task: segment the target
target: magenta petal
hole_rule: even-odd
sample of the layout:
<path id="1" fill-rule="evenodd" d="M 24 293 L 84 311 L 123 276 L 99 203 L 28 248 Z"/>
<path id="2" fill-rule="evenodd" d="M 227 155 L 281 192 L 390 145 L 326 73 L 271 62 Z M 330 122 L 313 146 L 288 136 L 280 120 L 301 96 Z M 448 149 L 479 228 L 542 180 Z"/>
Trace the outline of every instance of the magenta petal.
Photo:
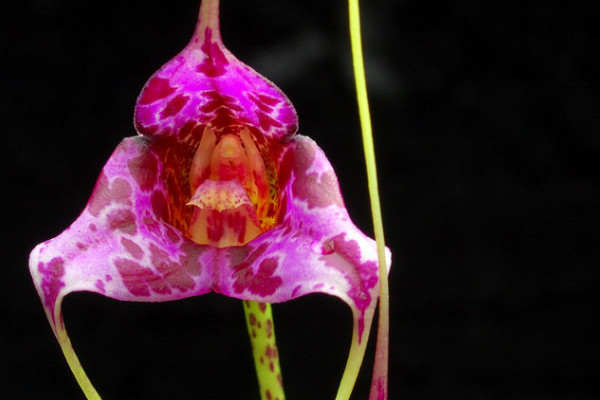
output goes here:
<path id="1" fill-rule="evenodd" d="M 295 136 L 280 166 L 283 179 L 287 179 L 282 194 L 285 209 L 278 226 L 262 234 L 243 248 L 222 249 L 232 255 L 220 261 L 226 261 L 217 275 L 221 278 L 215 290 L 229 296 L 247 300 L 276 303 L 286 301 L 311 293 L 319 292 L 337 296 L 343 300 L 353 309 L 361 336 L 366 313 L 372 316 L 379 293 L 376 243 L 366 236 L 352 223 L 344 206 L 336 177 L 330 164 L 317 144 L 307 137 Z"/>
<path id="2" fill-rule="evenodd" d="M 166 301 L 205 293 L 211 290 L 213 282 L 212 271 L 203 267 L 203 258 L 212 257 L 208 246 L 199 246 L 185 238 L 180 231 L 163 221 L 168 214 L 167 201 L 167 184 L 158 178 L 165 166 L 159 162 L 154 150 L 142 138 L 127 138 L 119 145 L 102 171 L 90 200 L 79 218 L 59 236 L 37 246 L 30 256 L 30 270 L 39 293 L 49 311 L 53 310 L 57 298 L 74 291 L 92 291 L 120 300 L 153 301 Z"/>

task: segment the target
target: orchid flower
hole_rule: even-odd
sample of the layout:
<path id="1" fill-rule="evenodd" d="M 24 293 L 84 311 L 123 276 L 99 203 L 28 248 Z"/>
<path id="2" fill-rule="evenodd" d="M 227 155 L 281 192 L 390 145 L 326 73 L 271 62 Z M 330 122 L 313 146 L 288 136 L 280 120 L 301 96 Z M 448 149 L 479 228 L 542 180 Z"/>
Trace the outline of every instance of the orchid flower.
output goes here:
<path id="1" fill-rule="evenodd" d="M 223 45 L 219 29 L 219 0 L 203 0 L 197 25 L 190 43 L 148 80 L 137 101 L 134 120 L 138 136 L 126 138 L 120 143 L 103 168 L 90 199 L 80 216 L 60 235 L 35 247 L 30 256 L 30 272 L 54 333 L 79 384 L 88 398 L 100 398 L 80 364 L 68 338 L 61 310 L 62 299 L 71 292 L 89 291 L 122 301 L 162 302 L 214 292 L 243 300 L 262 399 L 284 399 L 270 303 L 284 302 L 312 293 L 323 293 L 339 297 L 351 308 L 354 321 L 350 354 L 337 398 L 349 398 L 360 367 L 380 291 L 379 247 L 351 222 L 340 193 L 337 178 L 327 158 L 313 140 L 297 134 L 297 116 L 291 102 L 276 86 L 239 61 Z M 387 398 L 387 372 L 381 361 L 374 371 L 371 399 Z M 383 261 L 389 266 L 389 251 Z"/>

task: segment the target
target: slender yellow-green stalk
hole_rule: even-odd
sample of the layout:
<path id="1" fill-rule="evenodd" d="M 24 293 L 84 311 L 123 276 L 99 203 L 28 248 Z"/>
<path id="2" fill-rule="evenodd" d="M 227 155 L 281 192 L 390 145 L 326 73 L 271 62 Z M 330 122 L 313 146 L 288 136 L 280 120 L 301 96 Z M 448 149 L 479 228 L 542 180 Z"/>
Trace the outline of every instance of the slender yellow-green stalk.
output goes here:
<path id="1" fill-rule="evenodd" d="M 88 400 L 100 400 L 101 398 L 87 376 L 76 355 L 66 331 L 61 313 L 61 300 L 58 300 L 54 312 L 54 317 L 55 325 L 53 326 L 54 332 L 57 338 L 62 351 L 72 372 L 85 395 Z"/>
<path id="2" fill-rule="evenodd" d="M 335 400 L 347 400 L 349 399 L 355 384 L 364 356 L 369 337 L 371 327 L 372 315 L 368 316 L 366 314 L 364 319 L 365 323 L 362 338 L 359 339 L 358 319 L 355 315 L 354 321 L 353 332 L 351 343 L 351 346 L 345 368 L 338 390 Z"/>
<path id="3" fill-rule="evenodd" d="M 370 399 L 376 399 L 387 398 L 389 331 L 389 297 L 384 235 L 379 196 L 374 148 L 362 49 L 359 4 L 359 0 L 349 0 L 349 21 L 352 55 L 357 96 L 368 182 L 375 237 L 377 244 L 378 252 L 380 287 L 379 310 L 379 321 L 375 362 L 371 387 Z M 366 337 L 360 345 L 353 338 L 351 350 L 336 400 L 343 400 L 348 399 L 352 390 L 358 371 L 353 372 L 349 371 L 353 366 L 358 369 L 364 356 Z M 353 380 L 350 375 L 354 375 Z"/>
<path id="4" fill-rule="evenodd" d="M 243 301 L 248 331 L 251 343 L 261 398 L 263 400 L 285 400 L 282 382 L 278 352 L 276 344 L 271 305 L 268 303 L 260 303 L 252 301 Z"/>

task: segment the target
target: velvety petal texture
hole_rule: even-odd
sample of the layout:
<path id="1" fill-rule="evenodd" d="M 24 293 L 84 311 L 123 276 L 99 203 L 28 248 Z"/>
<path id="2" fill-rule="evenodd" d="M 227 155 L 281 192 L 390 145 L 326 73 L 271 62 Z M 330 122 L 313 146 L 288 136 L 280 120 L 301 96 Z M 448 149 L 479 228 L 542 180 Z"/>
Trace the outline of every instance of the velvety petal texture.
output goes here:
<path id="1" fill-rule="evenodd" d="M 319 292 L 337 296 L 352 308 L 359 343 L 371 324 L 378 294 L 378 268 L 375 242 L 360 232 L 351 221 L 345 208 L 334 171 L 320 148 L 309 138 L 296 134 L 297 116 L 287 97 L 271 83 L 235 58 L 222 44 L 218 24 L 218 1 L 204 1 L 194 36 L 186 48 L 157 72 L 147 83 L 138 100 L 135 111 L 135 124 L 139 136 L 124 139 L 114 152 L 101 172 L 89 202 L 77 220 L 59 236 L 37 246 L 31 254 L 29 264 L 32 277 L 55 333 L 63 326 L 60 306 L 63 296 L 76 291 L 91 291 L 119 300 L 155 302 L 172 300 L 198 295 L 212 291 L 240 299 L 274 303 L 286 301 L 311 293 Z M 194 195 L 190 180 L 202 179 L 202 173 L 194 174 L 192 165 L 205 134 L 216 139 L 233 136 L 248 154 L 247 164 L 257 191 L 265 192 L 264 211 L 259 212 L 261 234 L 244 245 L 220 247 L 197 243 L 186 233 L 194 216 L 194 207 L 188 204 Z M 234 220 L 215 221 L 216 230 L 236 225 Z"/>
<path id="2" fill-rule="evenodd" d="M 275 303 L 289 300 L 309 293 L 320 292 L 338 296 L 348 303 L 362 320 L 365 312 L 373 309 L 377 295 L 377 266 L 374 242 L 362 234 L 352 223 L 344 207 L 335 175 L 323 153 L 311 139 L 297 135 L 287 144 L 280 163 L 281 203 L 280 221 L 274 227 L 244 246 L 219 248 L 194 243 L 169 223 L 167 202 L 172 202 L 164 175 L 165 165 L 159 162 L 153 145 L 140 137 L 127 138 L 117 148 L 102 171 L 91 198 L 80 217 L 61 235 L 37 246 L 30 256 L 30 269 L 37 289 L 51 317 L 56 304 L 65 294 L 76 291 L 96 292 L 119 300 L 138 301 L 165 301 L 188 297 L 212 291 L 241 299 Z"/>

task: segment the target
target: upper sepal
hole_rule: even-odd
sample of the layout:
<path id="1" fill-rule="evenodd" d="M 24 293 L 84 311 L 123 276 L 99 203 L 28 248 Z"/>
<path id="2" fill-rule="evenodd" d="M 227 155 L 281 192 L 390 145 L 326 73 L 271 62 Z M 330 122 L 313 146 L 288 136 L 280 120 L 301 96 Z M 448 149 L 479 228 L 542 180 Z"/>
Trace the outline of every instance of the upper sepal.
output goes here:
<path id="1" fill-rule="evenodd" d="M 173 137 L 181 143 L 199 139 L 205 126 L 210 125 L 220 134 L 236 133 L 244 126 L 260 132 L 265 139 L 281 140 L 296 133 L 298 124 L 296 112 L 290 101 L 276 86 L 239 60 L 223 45 L 219 31 L 218 10 L 212 1 L 203 1 L 197 26 L 190 43 L 176 56 L 155 73 L 146 84 L 137 101 L 134 119 L 137 132 L 146 137 Z"/>

